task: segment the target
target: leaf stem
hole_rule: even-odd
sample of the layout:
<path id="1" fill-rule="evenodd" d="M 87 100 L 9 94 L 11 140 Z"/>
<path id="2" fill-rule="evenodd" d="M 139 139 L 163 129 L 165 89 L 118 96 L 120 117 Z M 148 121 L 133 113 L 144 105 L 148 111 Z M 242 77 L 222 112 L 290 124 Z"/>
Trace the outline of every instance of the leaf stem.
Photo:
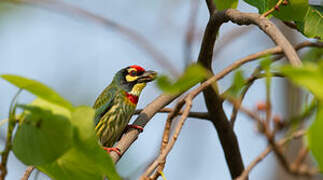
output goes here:
<path id="1" fill-rule="evenodd" d="M 9 110 L 9 118 L 8 129 L 6 139 L 5 149 L 4 150 L 1 154 L 1 161 L 0 168 L 1 172 L 0 176 L 0 180 L 4 180 L 6 175 L 7 175 L 7 164 L 9 153 L 12 148 L 12 137 L 13 131 L 15 127 L 16 123 L 15 110 L 16 112 L 16 102 L 17 98 L 21 92 L 22 90 L 23 89 L 19 89 L 17 93 L 15 95 L 11 102 Z"/>

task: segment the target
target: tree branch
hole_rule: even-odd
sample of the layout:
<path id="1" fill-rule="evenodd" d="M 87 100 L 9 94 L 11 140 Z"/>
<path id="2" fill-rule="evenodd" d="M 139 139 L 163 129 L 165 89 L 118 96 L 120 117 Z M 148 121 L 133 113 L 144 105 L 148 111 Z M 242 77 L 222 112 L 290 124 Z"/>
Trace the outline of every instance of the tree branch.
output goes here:
<path id="1" fill-rule="evenodd" d="M 160 154 L 161 154 L 165 153 L 167 146 L 169 142 L 170 130 L 173 120 L 178 114 L 180 111 L 182 107 L 182 106 L 177 105 L 168 115 L 167 120 L 166 119 L 163 135 L 160 150 Z M 155 172 L 150 178 L 150 180 L 156 180 L 161 174 L 165 166 L 166 162 L 166 157 L 159 162 L 158 168 Z"/>
<path id="2" fill-rule="evenodd" d="M 169 115 L 173 117 L 174 117 L 177 112 L 186 104 L 186 106 L 183 114 L 180 119 L 173 135 L 170 141 L 167 145 L 163 152 L 161 152 L 161 153 L 158 157 L 147 169 L 143 174 L 140 179 L 143 180 L 151 174 L 157 167 L 161 162 L 165 160 L 167 156 L 173 147 L 179 135 L 187 117 L 192 106 L 192 99 L 194 98 L 189 96 L 183 100 L 179 101 L 176 106 L 174 111 L 174 115 Z"/>
<path id="3" fill-rule="evenodd" d="M 34 166 L 28 166 L 22 178 L 20 179 L 23 180 L 28 180 L 32 172 L 35 168 Z"/>
<path id="4" fill-rule="evenodd" d="M 191 112 L 193 111 L 189 112 L 188 117 L 201 119 L 204 120 L 210 120 L 209 116 L 207 112 Z M 164 108 L 157 111 L 160 113 L 169 113 L 173 112 L 173 109 L 171 108 Z M 138 114 L 142 112 L 144 110 L 142 109 L 137 109 L 134 114 Z M 179 111 L 176 115 L 176 116 L 184 114 L 183 113 L 183 111 Z"/>
<path id="5" fill-rule="evenodd" d="M 152 117 L 156 114 L 158 110 L 164 107 L 181 94 L 171 95 L 163 94 L 156 99 L 150 104 L 144 108 L 144 110 L 140 114 L 135 121 L 134 125 L 140 125 L 144 127 Z M 210 18 L 210 22 L 207 24 L 215 24 L 215 19 L 220 20 L 217 24 L 220 23 L 220 24 L 229 20 L 229 18 L 222 18 L 227 16 L 225 13 L 231 13 L 228 17 L 233 16 L 235 22 L 239 22 L 239 17 L 235 18 L 235 16 L 242 15 L 246 14 L 251 15 L 253 19 L 256 18 L 257 20 L 261 19 L 258 14 L 248 13 L 241 13 L 236 10 L 228 10 L 217 13 Z M 209 86 L 214 82 L 222 78 L 233 70 L 246 62 L 242 60 L 242 62 L 235 63 L 226 68 L 222 71 L 201 84 L 200 86 L 195 89 L 198 93 L 202 91 Z M 133 129 L 129 129 L 123 136 L 119 142 L 118 142 L 116 147 L 120 148 L 122 154 L 128 149 L 138 136 L 139 132 Z M 206 42 L 205 41 L 202 45 L 200 54 L 205 54 L 201 57 L 209 56 L 212 57 L 212 50 L 210 55 L 208 50 L 213 49 L 213 46 Z M 274 35 L 273 39 L 281 44 L 285 44 L 286 37 L 284 40 L 276 40 L 276 37 L 280 37 L 281 33 L 279 31 L 278 35 Z M 283 46 L 282 50 L 286 54 L 288 54 L 289 59 L 293 59 L 291 61 L 295 62 L 295 60 L 290 54 L 294 53 L 286 53 L 289 49 Z M 111 152 L 112 159 L 117 162 L 120 158 L 115 152 Z M 242 21 L 241 24 L 248 24 L 252 23 L 252 21 Z M 215 38 L 216 31 L 209 31 L 210 35 L 214 34 L 214 40 Z M 266 25 L 268 31 L 272 29 L 272 26 L 268 27 Z M 271 30 L 268 34 L 272 34 Z M 262 26 L 266 26 L 263 23 Z M 216 29 L 216 27 L 215 27 L 211 29 Z M 207 47 L 211 45 L 211 48 Z M 256 24 L 260 22 L 255 22 Z M 219 28 L 219 24 L 218 26 L 217 30 Z M 297 63 L 298 56 L 296 60 Z M 284 43 L 280 42 L 283 41 Z"/>
<path id="6" fill-rule="evenodd" d="M 269 145 L 255 160 L 253 160 L 243 173 L 235 180 L 245 180 L 252 169 L 268 155 L 272 150 L 272 146 Z M 284 145 L 292 139 L 297 139 L 303 136 L 306 132 L 303 130 L 299 130 L 291 135 L 291 136 L 281 139 L 278 143 L 279 146 L 283 146 Z"/>
<path id="7" fill-rule="evenodd" d="M 279 55 L 281 56 L 277 56 L 272 60 L 275 61 L 280 60 L 280 59 L 285 56 L 279 54 L 282 54 L 283 52 L 281 48 L 277 46 L 277 47 L 272 48 L 264 50 L 265 51 L 258 52 L 236 61 L 237 62 L 243 63 L 244 62 L 248 62 L 264 57 L 268 55 Z M 247 85 L 243 90 L 240 97 L 239 103 L 241 104 L 248 90 L 251 86 L 254 80 L 256 80 L 256 77 L 261 70 L 261 68 L 259 67 L 257 67 L 252 74 L 250 78 L 248 78 L 247 83 Z M 316 47 L 323 48 L 323 42 L 318 42 L 304 41 L 294 46 L 295 50 L 297 51 L 304 48 L 309 47 Z M 238 110 L 236 106 L 234 106 L 232 111 L 230 121 L 232 125 L 233 127 L 237 116 Z"/>
<path id="8" fill-rule="evenodd" d="M 282 48 L 283 51 L 290 63 L 294 66 L 299 66 L 302 64 L 294 49 L 287 39 L 274 24 L 266 18 L 256 13 L 244 13 L 234 9 L 229 9 L 224 11 L 216 13 L 212 16 L 221 16 L 221 18 L 214 18 L 214 20 L 218 20 L 217 21 L 213 23 L 221 24 L 225 22 L 230 21 L 239 25 L 248 25 L 253 24 L 257 26 L 263 31 L 273 40 L 275 44 Z"/>
<path id="9" fill-rule="evenodd" d="M 219 95 L 216 85 L 212 86 L 214 87 L 209 86 L 204 89 L 203 90 L 204 99 L 208 110 L 209 115 L 214 126 L 218 134 L 224 153 L 227 164 L 232 178 L 239 176 L 244 169 L 243 163 L 237 139 L 232 127 L 226 116 L 222 106 L 222 99 Z M 198 62 L 210 72 L 213 74 L 212 67 L 212 62 L 215 40 L 216 42 L 216 35 L 220 27 L 226 20 L 223 11 L 219 12 L 213 10 L 213 1 L 206 1 L 209 9 L 210 14 L 210 18 L 205 30 L 198 59 Z M 194 91 L 198 94 L 198 93 L 202 91 Z"/>

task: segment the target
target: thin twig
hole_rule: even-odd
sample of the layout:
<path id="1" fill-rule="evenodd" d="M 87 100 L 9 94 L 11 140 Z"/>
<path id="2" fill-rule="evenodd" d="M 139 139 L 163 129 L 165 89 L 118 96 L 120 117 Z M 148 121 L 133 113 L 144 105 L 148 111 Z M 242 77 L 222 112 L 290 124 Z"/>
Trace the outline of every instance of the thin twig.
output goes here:
<path id="1" fill-rule="evenodd" d="M 301 176 L 312 176 L 317 174 L 319 172 L 315 169 L 305 169 L 307 168 L 299 169 L 293 169 L 291 164 L 288 161 L 284 155 L 282 150 L 280 144 L 276 143 L 274 139 L 274 131 L 271 132 L 266 124 L 257 114 L 241 106 L 240 105 L 239 110 L 243 112 L 247 115 L 252 119 L 256 120 L 259 125 L 260 123 L 263 134 L 266 136 L 267 140 L 270 145 L 271 149 L 275 154 L 280 163 L 288 173 Z M 232 99 L 228 99 L 230 103 L 231 103 L 235 106 L 236 102 Z M 300 132 L 299 132 L 294 135 L 301 134 Z M 262 155 L 266 154 L 265 151 Z M 262 159 L 260 158 L 259 162 Z"/>
<path id="2" fill-rule="evenodd" d="M 199 86 L 194 90 L 200 92 L 205 88 L 211 85 L 212 83 L 221 79 L 234 70 L 244 64 L 252 61 L 268 54 L 279 54 L 283 52 L 280 47 L 275 47 L 248 56 L 244 58 L 240 59 L 236 61 L 220 72 L 206 81 Z M 174 95 L 169 95 L 165 94 L 158 97 L 150 104 L 144 108 L 135 121 L 134 124 L 144 127 L 148 122 L 157 112 L 168 104 L 182 93 Z M 139 132 L 130 128 L 122 137 L 120 141 L 117 143 L 117 147 L 120 149 L 122 154 L 126 151 L 137 138 L 139 134 Z M 297 50 L 306 47 L 323 47 L 323 42 L 314 42 L 306 41 L 299 44 L 294 48 Z M 110 154 L 115 163 L 120 159 L 120 156 L 112 151 Z M 196 115 L 190 114 L 196 118 L 200 115 Z M 181 114 L 181 112 L 178 113 Z"/>
<path id="3" fill-rule="evenodd" d="M 272 151 L 272 147 L 269 145 L 266 149 L 251 162 L 245 170 L 236 180 L 245 180 L 252 169 L 260 162 Z M 303 135 L 307 132 L 303 130 L 299 130 L 291 135 L 291 136 L 281 139 L 278 143 L 279 146 L 283 146 L 284 145 L 292 139 L 297 139 L 303 136 Z"/>
<path id="4" fill-rule="evenodd" d="M 238 109 L 242 103 L 244 99 L 245 96 L 255 80 L 257 79 L 256 76 L 261 70 L 260 68 L 256 68 L 252 74 L 251 77 L 248 78 L 246 82 L 246 85 L 242 91 L 240 96 L 238 100 L 238 102 L 236 106 L 233 106 L 233 107 L 230 119 L 231 125 L 234 127 L 238 112 L 239 112 Z"/>
<path id="5" fill-rule="evenodd" d="M 266 17 L 270 14 L 276 10 L 279 11 L 279 6 L 284 2 L 282 1 L 287 1 L 285 0 L 278 0 L 278 1 L 274 7 L 273 7 L 269 10 L 262 14 L 262 17 Z"/>
<path id="6" fill-rule="evenodd" d="M 298 155 L 297 156 L 297 157 L 293 163 L 292 162 L 291 169 L 292 169 L 296 171 L 300 168 L 305 159 L 308 154 L 309 150 L 307 147 L 302 147 L 299 151 Z"/>
<path id="7" fill-rule="evenodd" d="M 142 175 L 140 179 L 143 180 L 149 176 L 157 167 L 163 159 L 165 159 L 173 147 L 179 135 L 187 117 L 192 106 L 192 96 L 189 96 L 183 100 L 178 102 L 177 107 L 180 108 L 184 105 L 185 102 L 186 106 L 184 110 L 184 112 L 180 119 L 173 135 L 170 141 L 167 145 L 164 152 L 160 154 L 158 158 L 152 163 Z"/>
<path id="8" fill-rule="evenodd" d="M 287 21 L 283 21 L 283 23 L 287 26 L 292 29 L 298 30 L 297 27 L 297 25 L 295 23 Z"/>
<path id="9" fill-rule="evenodd" d="M 168 114 L 167 121 L 166 119 L 163 135 L 160 150 L 160 154 L 164 153 L 165 150 L 169 141 L 170 131 L 171 125 L 173 121 L 173 120 L 178 114 L 180 112 L 181 106 L 177 106 Z M 162 159 L 158 166 L 157 170 L 155 172 L 150 178 L 150 180 L 156 180 L 161 174 L 165 166 L 166 162 L 166 158 Z"/>
<path id="10" fill-rule="evenodd" d="M 22 178 L 20 179 L 23 180 L 28 180 L 31 174 L 35 168 L 34 166 L 28 166 Z"/>
<path id="11" fill-rule="evenodd" d="M 210 120 L 209 115 L 207 112 L 193 112 L 191 111 L 188 116 L 188 117 L 192 118 L 196 118 L 204 120 Z M 171 108 L 163 108 L 158 111 L 158 113 L 170 113 L 174 110 Z M 144 109 L 137 109 L 134 114 L 140 114 L 143 110 Z M 182 115 L 183 113 L 183 111 L 180 111 L 176 114 L 178 115 Z"/>
<path id="12" fill-rule="evenodd" d="M 229 14 L 228 16 L 220 21 L 220 23 L 229 20 L 231 20 L 238 24 L 256 24 L 262 29 L 281 47 L 283 47 L 282 50 L 286 55 L 290 61 L 297 65 L 298 59 L 299 59 L 296 54 L 296 60 L 292 50 L 290 52 L 290 48 L 285 45 L 286 38 L 280 39 L 283 34 L 275 32 L 280 31 L 275 27 L 273 31 L 272 22 L 268 26 L 268 21 L 262 22 L 263 18 L 260 18 L 258 14 L 248 13 L 241 13 L 236 10 L 227 10 L 224 12 Z M 144 109 L 137 118 L 134 124 L 144 127 L 149 121 L 156 113 L 160 109 L 164 107 L 171 102 L 182 93 L 174 95 L 170 95 L 164 94 L 160 96 L 147 106 Z M 237 62 L 226 68 L 216 75 L 201 84 L 201 85 L 195 89 L 200 92 L 204 89 L 209 86 L 214 82 L 222 78 L 230 72 L 248 61 L 241 61 Z M 120 149 L 122 154 L 126 151 L 137 138 L 139 134 L 139 132 L 135 130 L 131 129 L 126 132 L 118 143 L 116 147 Z M 115 163 L 121 158 L 118 154 L 111 151 L 111 155 Z M 204 48 L 208 47 L 201 47 L 202 52 Z M 221 14 L 217 14 L 217 16 L 221 16 Z M 213 3 L 213 1 L 211 0 L 208 1 Z M 214 33 L 213 31 L 209 33 Z M 280 51 L 280 49 L 277 50 Z"/>
<path id="13" fill-rule="evenodd" d="M 253 60 L 258 59 L 262 57 L 264 57 L 268 55 L 275 55 L 282 54 L 282 49 L 278 47 L 275 48 L 267 49 L 267 50 L 256 53 L 254 53 L 258 55 L 258 57 L 256 57 L 252 55 L 245 57 L 245 61 Z M 247 92 L 251 86 L 253 82 L 253 81 L 257 79 L 256 77 L 259 72 L 261 71 L 261 66 L 257 67 L 249 78 L 248 78 L 246 87 L 242 90 L 239 100 L 240 104 L 241 104 Z M 323 48 L 323 44 L 322 42 L 318 42 L 304 41 L 294 46 L 295 50 L 297 51 L 304 48 L 309 47 L 316 47 Z M 230 121 L 232 125 L 233 127 L 237 116 L 238 113 L 238 109 L 234 106 L 232 111 Z M 280 55 L 273 58 L 273 61 L 277 61 L 281 59 L 283 56 L 284 55 Z M 239 106 L 240 105 L 236 106 L 239 107 Z M 271 50 L 271 54 L 270 52 Z"/>

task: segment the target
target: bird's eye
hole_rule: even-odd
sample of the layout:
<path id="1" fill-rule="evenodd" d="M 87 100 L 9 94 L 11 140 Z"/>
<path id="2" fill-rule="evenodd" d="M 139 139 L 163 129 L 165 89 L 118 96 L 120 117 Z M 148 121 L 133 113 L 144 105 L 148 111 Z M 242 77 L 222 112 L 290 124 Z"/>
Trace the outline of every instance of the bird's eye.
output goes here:
<path id="1" fill-rule="evenodd" d="M 129 75 L 130 73 L 130 76 L 136 76 L 137 72 L 136 74 L 136 71 L 132 70 L 134 71 L 130 71 Z"/>

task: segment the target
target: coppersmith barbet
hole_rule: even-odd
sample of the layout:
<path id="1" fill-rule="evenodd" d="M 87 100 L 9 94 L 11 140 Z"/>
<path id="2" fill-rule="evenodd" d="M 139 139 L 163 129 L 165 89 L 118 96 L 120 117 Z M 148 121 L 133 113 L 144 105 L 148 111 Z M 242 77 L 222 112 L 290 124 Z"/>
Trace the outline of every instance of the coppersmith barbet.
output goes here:
<path id="1" fill-rule="evenodd" d="M 155 79 L 157 73 L 153 71 L 145 71 L 145 69 L 137 65 L 133 65 L 120 70 L 115 74 L 112 82 L 107 86 L 96 100 L 93 107 L 95 110 L 95 130 L 101 144 L 105 147 L 104 149 L 108 151 L 115 151 L 119 154 L 119 150 L 115 148 L 111 148 L 115 143 L 121 136 L 128 124 L 131 118 L 135 111 L 136 106 L 140 95 L 143 89 L 147 83 Z M 133 127 L 140 129 L 142 127 Z"/>

